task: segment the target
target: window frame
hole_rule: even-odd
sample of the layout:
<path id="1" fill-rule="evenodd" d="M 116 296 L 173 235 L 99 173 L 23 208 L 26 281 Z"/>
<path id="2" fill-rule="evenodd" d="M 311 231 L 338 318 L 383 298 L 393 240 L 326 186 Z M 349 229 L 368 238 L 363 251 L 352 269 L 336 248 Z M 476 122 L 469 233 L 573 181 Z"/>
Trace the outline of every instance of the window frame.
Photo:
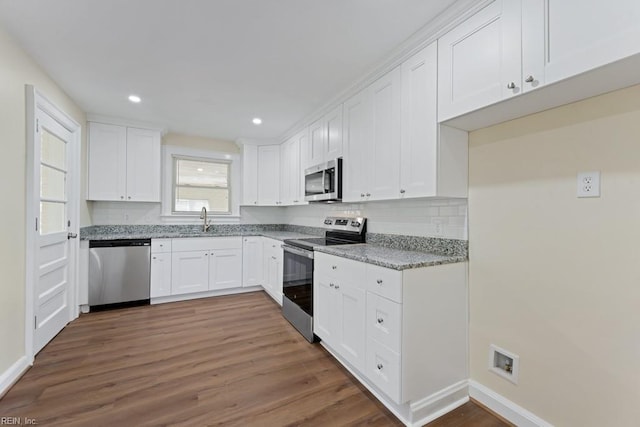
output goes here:
<path id="1" fill-rule="evenodd" d="M 200 211 L 180 211 L 176 210 L 176 190 L 178 186 L 177 181 L 177 164 L 179 160 L 195 161 L 208 163 L 227 164 L 227 187 L 197 187 L 200 188 L 226 188 L 228 193 L 228 211 L 213 211 L 207 210 L 212 216 L 217 215 L 232 215 L 232 194 L 233 190 L 231 182 L 231 177 L 232 161 L 228 159 L 217 159 L 189 156 L 177 154 L 171 155 L 172 167 L 171 201 L 171 215 L 200 215 Z"/>
<path id="2" fill-rule="evenodd" d="M 216 162 L 224 161 L 229 163 L 229 171 L 230 179 L 228 183 L 229 190 L 230 212 L 226 213 L 211 212 L 210 216 L 216 223 L 238 223 L 240 220 L 241 166 L 240 153 L 206 150 L 180 146 L 162 145 L 162 184 L 161 220 L 165 223 L 178 223 L 192 224 L 199 219 L 200 212 L 172 212 L 173 204 L 175 176 L 173 157 L 177 157 Z"/>

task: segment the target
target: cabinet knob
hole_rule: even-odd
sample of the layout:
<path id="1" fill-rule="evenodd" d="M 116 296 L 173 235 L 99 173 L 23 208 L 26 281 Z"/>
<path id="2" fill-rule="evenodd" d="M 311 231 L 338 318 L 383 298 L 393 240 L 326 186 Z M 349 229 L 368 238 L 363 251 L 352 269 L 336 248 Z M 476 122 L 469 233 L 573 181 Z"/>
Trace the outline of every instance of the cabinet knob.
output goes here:
<path id="1" fill-rule="evenodd" d="M 530 76 L 526 77 L 525 82 L 530 83 L 532 83 L 534 81 L 534 77 L 532 75 L 528 75 Z"/>
<path id="2" fill-rule="evenodd" d="M 378 324 L 382 324 L 384 321 L 384 319 L 382 318 L 377 318 L 377 322 Z"/>
<path id="3" fill-rule="evenodd" d="M 153 258 L 154 260 L 157 259 L 155 256 Z"/>
<path id="4" fill-rule="evenodd" d="M 361 193 L 360 197 L 365 197 L 365 194 L 363 193 Z"/>
<path id="5" fill-rule="evenodd" d="M 274 256 L 272 256 L 272 259 L 275 259 L 273 260 L 278 259 Z"/>
<path id="6" fill-rule="evenodd" d="M 337 268 L 337 266 L 333 265 L 332 268 L 334 270 L 338 269 Z"/>
<path id="7" fill-rule="evenodd" d="M 128 199 L 131 200 L 131 196 L 128 196 Z"/>
<path id="8" fill-rule="evenodd" d="M 400 193 L 403 194 L 405 193 L 405 190 L 404 189 L 400 189 Z"/>
<path id="9" fill-rule="evenodd" d="M 381 285 L 383 282 L 383 280 L 381 279 L 377 279 L 377 284 Z"/>
<path id="10" fill-rule="evenodd" d="M 507 88 L 510 89 L 515 89 L 516 86 L 514 82 L 511 82 L 507 84 Z"/>
<path id="11" fill-rule="evenodd" d="M 339 285 L 335 285 L 335 289 L 339 289 Z"/>
<path id="12" fill-rule="evenodd" d="M 206 253 L 205 252 L 205 256 L 208 256 L 210 254 Z"/>
<path id="13" fill-rule="evenodd" d="M 272 248 L 275 248 L 276 246 L 277 245 L 272 245 Z"/>
<path id="14" fill-rule="evenodd" d="M 257 203 L 257 201 L 252 202 L 254 203 L 255 206 Z"/>
<path id="15" fill-rule="evenodd" d="M 370 193 L 366 193 L 366 196 L 369 197 L 372 195 Z"/>
<path id="16" fill-rule="evenodd" d="M 300 202 L 297 200 L 292 201 L 295 203 L 296 203 Z"/>
<path id="17" fill-rule="evenodd" d="M 334 287 L 334 284 L 332 283 L 329 284 L 330 287 Z"/>
<path id="18" fill-rule="evenodd" d="M 383 368 L 383 364 L 379 364 L 381 363 L 377 364 L 377 368 L 378 370 L 382 370 Z"/>
<path id="19" fill-rule="evenodd" d="M 124 199 L 124 196 L 121 196 L 121 199 Z"/>

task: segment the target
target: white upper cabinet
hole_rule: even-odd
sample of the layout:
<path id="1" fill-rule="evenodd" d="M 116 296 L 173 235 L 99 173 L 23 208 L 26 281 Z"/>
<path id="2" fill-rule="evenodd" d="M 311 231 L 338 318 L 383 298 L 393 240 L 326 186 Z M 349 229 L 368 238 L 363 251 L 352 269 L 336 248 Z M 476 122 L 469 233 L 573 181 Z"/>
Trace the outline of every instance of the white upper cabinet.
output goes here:
<path id="1" fill-rule="evenodd" d="M 547 83 L 557 81 L 618 60 L 640 52 L 640 2 L 636 0 L 617 0 L 606 2 L 595 0 L 523 0 L 523 20 L 532 13 L 525 15 L 527 7 L 537 8 L 537 12 L 547 18 L 544 26 L 540 21 L 536 26 L 541 40 L 547 40 L 546 54 L 543 58 Z"/>
<path id="2" fill-rule="evenodd" d="M 280 146 L 276 145 L 258 146 L 245 144 L 243 147 L 243 205 L 273 206 L 280 205 L 281 181 L 281 172 L 280 168 L 281 162 Z"/>
<path id="3" fill-rule="evenodd" d="M 160 148 L 161 140 L 159 131 L 124 127 L 115 125 L 89 122 L 89 161 L 88 172 L 89 176 L 88 195 L 88 200 L 160 202 Z"/>
<path id="4" fill-rule="evenodd" d="M 468 157 L 468 136 L 466 132 L 438 125 L 437 120 L 437 43 L 432 43 L 402 64 L 402 131 L 400 153 L 400 183 L 399 198 L 432 197 L 467 197 Z"/>
<path id="5" fill-rule="evenodd" d="M 245 144 L 243 147 L 243 205 L 258 205 L 258 147 L 254 145 L 249 145 Z"/>
<path id="6" fill-rule="evenodd" d="M 401 68 L 397 67 L 375 82 L 370 86 L 372 109 L 372 127 L 371 140 L 367 152 L 362 154 L 369 157 L 367 164 L 369 168 L 365 196 L 367 200 L 378 200 L 398 198 L 400 183 L 400 150 L 401 124 Z"/>
<path id="7" fill-rule="evenodd" d="M 496 0 L 443 36 L 438 41 L 438 120 L 442 121 L 488 105 L 517 94 L 523 92 L 521 29 L 521 0 Z"/>
<path id="8" fill-rule="evenodd" d="M 307 147 L 303 159 L 303 170 L 308 167 L 317 165 L 327 161 L 342 157 L 343 153 L 343 106 L 339 105 L 320 119 L 309 126 Z"/>
<path id="9" fill-rule="evenodd" d="M 302 195 L 301 184 L 300 151 L 300 140 L 308 133 L 302 132 L 280 145 L 281 161 L 280 201 L 282 205 L 298 205 L 305 201 Z"/>
<path id="10" fill-rule="evenodd" d="M 368 158 L 367 154 L 370 141 L 372 128 L 371 123 L 372 115 L 369 89 L 365 89 L 344 103 L 344 127 L 345 149 L 343 164 L 343 201 L 360 201 L 365 200 L 365 187 L 367 186 Z"/>
<path id="11" fill-rule="evenodd" d="M 258 172 L 257 176 L 258 182 L 258 205 L 271 206 L 280 205 L 280 145 L 270 145 L 268 146 L 258 146 Z"/>

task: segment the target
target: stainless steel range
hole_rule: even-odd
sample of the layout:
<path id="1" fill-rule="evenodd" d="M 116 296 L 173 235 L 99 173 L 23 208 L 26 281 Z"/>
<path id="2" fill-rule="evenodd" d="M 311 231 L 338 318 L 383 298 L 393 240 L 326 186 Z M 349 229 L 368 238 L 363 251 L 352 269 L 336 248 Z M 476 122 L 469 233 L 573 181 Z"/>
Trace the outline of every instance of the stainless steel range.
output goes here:
<path id="1" fill-rule="evenodd" d="M 284 241 L 283 292 L 283 315 L 310 343 L 318 340 L 313 331 L 313 287 L 314 247 L 361 243 L 365 243 L 366 227 L 366 219 L 361 217 L 326 217 L 323 225 L 327 229 L 324 237 L 304 239 L 289 239 Z"/>

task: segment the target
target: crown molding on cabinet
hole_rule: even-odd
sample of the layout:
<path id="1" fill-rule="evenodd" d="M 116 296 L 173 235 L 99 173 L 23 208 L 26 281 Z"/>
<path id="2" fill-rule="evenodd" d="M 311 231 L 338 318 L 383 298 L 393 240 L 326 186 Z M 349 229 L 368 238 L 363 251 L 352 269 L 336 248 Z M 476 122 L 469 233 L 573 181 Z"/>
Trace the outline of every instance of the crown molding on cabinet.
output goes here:
<path id="1" fill-rule="evenodd" d="M 88 113 L 86 116 L 88 122 L 96 122 L 101 123 L 128 127 L 145 129 L 159 131 L 163 137 L 165 135 L 168 133 L 168 129 L 165 127 L 156 123 L 152 123 L 127 119 L 110 116 Z"/>
<path id="2" fill-rule="evenodd" d="M 287 140 L 299 132 L 306 126 L 312 123 L 331 111 L 337 105 L 348 99 L 402 63 L 420 50 L 436 40 L 441 36 L 470 17 L 495 0 L 459 0 L 435 18 L 428 22 L 408 39 L 397 47 L 381 61 L 374 66 L 371 71 L 312 113 L 297 122 L 283 134 L 278 143 Z"/>
<path id="3" fill-rule="evenodd" d="M 280 144 L 283 140 L 278 138 L 265 138 L 261 139 L 247 138 L 239 138 L 233 142 L 241 149 L 244 145 L 258 145 L 256 146 L 265 145 L 276 145 Z"/>

